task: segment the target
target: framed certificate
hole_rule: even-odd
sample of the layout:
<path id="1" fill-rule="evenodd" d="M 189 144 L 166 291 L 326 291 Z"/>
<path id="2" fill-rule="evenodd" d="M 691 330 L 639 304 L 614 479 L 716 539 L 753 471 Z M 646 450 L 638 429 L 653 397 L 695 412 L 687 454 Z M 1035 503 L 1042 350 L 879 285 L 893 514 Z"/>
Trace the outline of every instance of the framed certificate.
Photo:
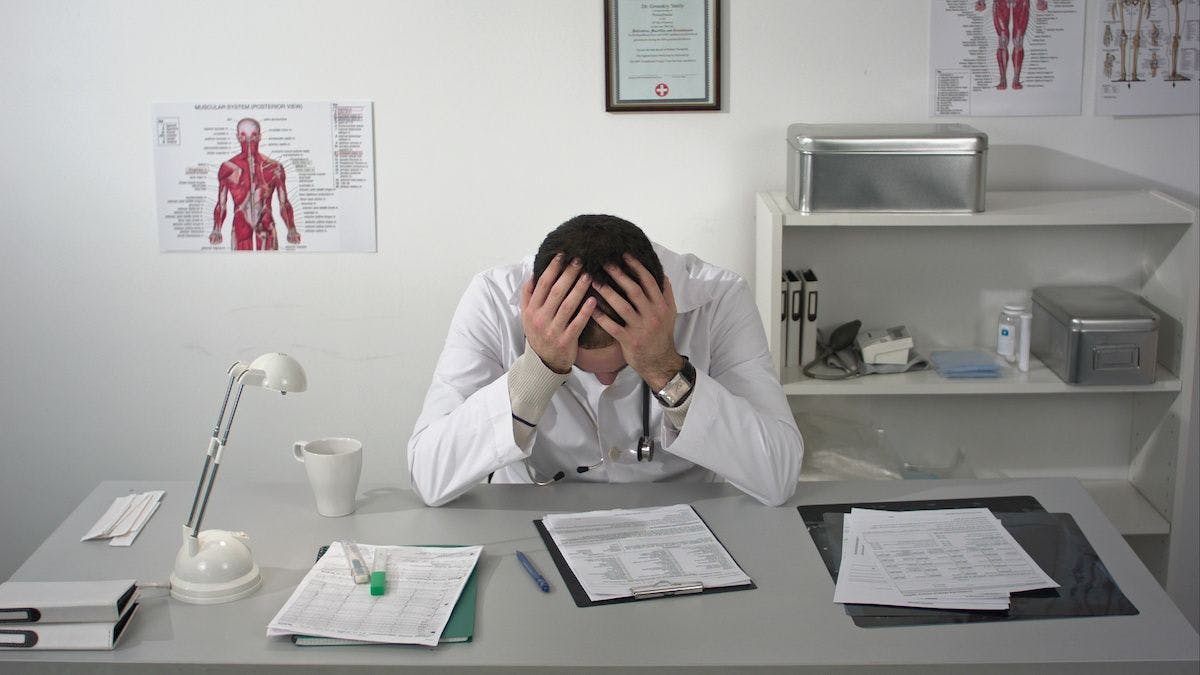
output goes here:
<path id="1" fill-rule="evenodd" d="M 690 110 L 720 110 L 719 53 L 719 0 L 604 0 L 605 30 L 606 110 L 610 112 Z"/>

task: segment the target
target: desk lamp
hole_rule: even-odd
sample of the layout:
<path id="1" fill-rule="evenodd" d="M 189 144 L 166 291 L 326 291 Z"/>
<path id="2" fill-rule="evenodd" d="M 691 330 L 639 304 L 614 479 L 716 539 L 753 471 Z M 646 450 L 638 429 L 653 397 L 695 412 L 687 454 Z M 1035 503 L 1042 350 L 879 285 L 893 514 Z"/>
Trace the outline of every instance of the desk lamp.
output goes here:
<path id="1" fill-rule="evenodd" d="M 258 589 L 262 582 L 260 572 L 245 541 L 246 533 L 221 530 L 199 531 L 241 395 L 245 386 L 255 386 L 285 394 L 305 391 L 307 387 L 306 373 L 295 359 L 283 353 L 267 353 L 255 359 L 248 365 L 237 361 L 228 370 L 229 380 L 217 421 L 212 433 L 189 517 L 182 527 L 183 543 L 176 557 L 174 569 L 170 579 L 172 597 L 186 602 L 198 604 L 218 604 L 246 597 Z M 235 383 L 237 388 L 227 420 L 225 414 Z"/>

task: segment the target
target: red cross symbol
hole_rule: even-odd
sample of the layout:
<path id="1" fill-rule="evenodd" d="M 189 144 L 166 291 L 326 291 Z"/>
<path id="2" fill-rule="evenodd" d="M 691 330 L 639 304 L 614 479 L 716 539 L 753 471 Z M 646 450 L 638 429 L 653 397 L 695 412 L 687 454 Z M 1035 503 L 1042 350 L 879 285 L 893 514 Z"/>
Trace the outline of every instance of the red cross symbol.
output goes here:
<path id="1" fill-rule="evenodd" d="M 657 96 L 661 97 L 665 97 L 669 92 L 669 86 L 665 83 L 660 82 L 656 86 L 654 90 Z"/>

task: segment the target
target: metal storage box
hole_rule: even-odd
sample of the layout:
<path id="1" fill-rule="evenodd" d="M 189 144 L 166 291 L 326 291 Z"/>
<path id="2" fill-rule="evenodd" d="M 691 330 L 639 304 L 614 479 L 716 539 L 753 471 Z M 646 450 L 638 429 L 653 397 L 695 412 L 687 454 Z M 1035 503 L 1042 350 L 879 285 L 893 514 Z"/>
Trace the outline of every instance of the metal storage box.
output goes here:
<path id="1" fill-rule="evenodd" d="M 987 143 L 987 135 L 964 124 L 826 124 L 816 125 L 797 123 L 788 127 L 787 197 L 793 208 L 801 212 L 826 211 L 978 212 L 984 211 Z"/>
<path id="2" fill-rule="evenodd" d="M 1155 382 L 1159 316 L 1143 304 L 1138 295 L 1110 286 L 1048 286 L 1033 289 L 1031 352 L 1065 382 L 1083 385 L 1108 385 L 1149 384 Z"/>

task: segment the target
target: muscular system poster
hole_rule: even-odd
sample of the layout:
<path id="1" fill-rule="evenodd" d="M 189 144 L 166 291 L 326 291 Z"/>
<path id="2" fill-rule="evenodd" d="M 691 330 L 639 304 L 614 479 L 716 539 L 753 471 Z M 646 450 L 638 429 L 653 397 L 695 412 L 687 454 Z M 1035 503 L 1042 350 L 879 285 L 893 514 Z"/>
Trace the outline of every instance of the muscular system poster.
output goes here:
<path id="1" fill-rule="evenodd" d="M 160 103 L 152 106 L 159 238 L 161 251 L 232 252 L 299 251 L 338 251 L 371 252 L 376 251 L 372 107 L 369 101 L 309 101 L 301 102 L 238 102 Z"/>
<path id="2" fill-rule="evenodd" d="M 934 0 L 931 11 L 930 58 L 930 115 L 935 116 L 999 116 L 1079 114 L 1081 109 L 1084 21 L 1084 0 Z"/>
<path id="3" fill-rule="evenodd" d="M 1097 35 L 1093 56 L 1096 60 L 1096 88 L 1095 111 L 1097 115 L 1144 115 L 1195 114 L 1200 112 L 1200 0 L 1104 0 L 1101 11 L 1096 19 Z"/>

